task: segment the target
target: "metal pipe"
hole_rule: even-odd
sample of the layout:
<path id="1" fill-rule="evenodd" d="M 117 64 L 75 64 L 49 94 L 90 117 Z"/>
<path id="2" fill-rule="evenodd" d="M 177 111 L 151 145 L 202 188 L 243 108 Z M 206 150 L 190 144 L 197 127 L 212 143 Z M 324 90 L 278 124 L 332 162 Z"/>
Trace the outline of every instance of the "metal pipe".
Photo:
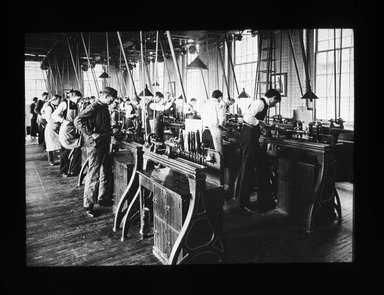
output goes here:
<path id="1" fill-rule="evenodd" d="M 292 41 L 290 30 L 287 30 L 288 34 L 289 42 L 293 58 L 296 72 L 300 89 L 301 93 L 301 96 L 303 96 L 303 92 L 301 84 L 298 70 L 297 65 L 295 54 Z"/>
<path id="2" fill-rule="evenodd" d="M 187 102 L 187 97 L 186 97 L 183 84 L 180 71 L 176 58 L 174 50 L 170 33 L 170 31 L 166 31 L 167 36 L 173 59 L 175 67 L 177 71 L 177 75 L 182 91 L 184 98 L 184 102 Z"/>
<path id="3" fill-rule="evenodd" d="M 158 31 L 156 31 L 156 47 L 155 45 L 156 51 L 155 55 L 154 72 L 154 96 L 156 96 L 157 84 L 157 66 L 158 50 Z M 156 116 L 156 111 L 154 108 L 154 119 Z"/>
<path id="4" fill-rule="evenodd" d="M 230 94 L 227 78 L 225 73 L 224 62 L 221 54 L 220 45 L 218 41 L 217 46 L 218 52 L 220 60 L 221 65 L 223 70 L 223 74 L 224 80 L 226 85 L 228 98 L 230 98 Z"/>
<path id="5" fill-rule="evenodd" d="M 254 100 L 257 99 L 258 91 L 259 91 L 260 69 L 262 46 L 262 38 L 261 33 L 262 35 L 261 31 L 258 35 L 259 42 L 258 43 L 258 59 L 255 78 L 254 96 Z"/>
<path id="6" fill-rule="evenodd" d="M 163 58 L 165 65 L 168 77 L 169 83 L 171 82 L 171 78 L 170 73 L 168 66 L 167 60 L 165 56 L 164 50 L 162 44 L 161 39 L 159 39 L 159 42 L 163 57 Z M 171 94 L 173 98 L 175 95 L 175 93 L 173 93 L 173 89 L 171 86 Z"/>
<path id="7" fill-rule="evenodd" d="M 224 41 L 227 47 L 228 51 L 228 55 L 231 67 L 233 74 L 235 85 L 237 91 L 237 95 L 238 97 L 240 93 L 239 90 L 238 85 L 235 72 L 234 66 L 231 53 L 229 52 L 231 51 L 228 43 L 226 39 L 225 41 Z"/>
<path id="8" fill-rule="evenodd" d="M 210 55 L 209 48 L 209 42 L 207 38 L 206 43 L 207 49 L 208 65 L 207 77 L 208 81 L 208 92 L 209 92 L 211 88 L 210 87 L 210 81 L 209 70 L 210 66 L 209 68 Z"/>
<path id="9" fill-rule="evenodd" d="M 304 66 L 305 70 L 306 80 L 306 91 L 312 90 L 311 89 L 310 80 L 309 76 L 307 60 L 305 51 L 304 44 L 303 35 L 301 30 L 299 30 L 299 38 L 301 49 Z"/>
<path id="10" fill-rule="evenodd" d="M 109 47 L 108 36 L 108 32 L 106 32 L 106 42 L 107 58 L 107 71 L 109 74 Z"/>
<path id="11" fill-rule="evenodd" d="M 339 70 L 339 111 L 338 116 L 340 119 L 341 115 L 341 85 L 342 67 L 342 34 L 343 30 L 341 27 L 340 32 L 340 52 L 339 65 L 340 63 Z"/>
<path id="12" fill-rule="evenodd" d="M 336 80 L 337 80 L 336 73 L 336 29 L 334 29 L 334 89 L 335 107 L 335 121 L 337 118 L 337 100 L 336 102 L 337 97 Z"/>
<path id="13" fill-rule="evenodd" d="M 128 73 L 131 79 L 132 84 L 134 91 L 135 96 L 137 96 L 137 94 L 133 78 L 129 70 L 129 66 L 128 62 L 126 58 L 125 51 L 124 51 L 122 42 L 121 37 L 119 31 L 117 31 L 117 35 L 119 40 L 121 52 L 123 53 L 124 61 L 125 59 L 125 65 L 126 63 Z"/>
<path id="14" fill-rule="evenodd" d="M 147 105 L 146 103 L 145 88 L 145 80 L 144 63 L 143 44 L 142 31 L 140 31 L 140 37 L 141 53 L 141 57 L 142 75 L 143 89 L 144 103 L 144 107 L 142 110 L 142 121 L 144 125 L 145 134 L 145 138 L 147 138 L 147 125 L 146 118 L 145 114 Z"/>
<path id="15" fill-rule="evenodd" d="M 70 54 L 72 62 L 72 63 L 74 70 L 77 82 L 78 82 L 79 90 L 80 88 L 80 83 L 76 69 L 75 63 L 73 57 L 72 51 L 70 47 L 69 41 L 67 37 L 65 37 L 66 39 Z"/>
<path id="16" fill-rule="evenodd" d="M 280 71 L 279 72 L 281 76 L 282 70 L 282 53 L 283 45 L 282 47 L 283 32 L 284 31 L 280 30 L 280 57 L 279 55 L 280 59 L 279 63 L 280 67 Z M 279 105 L 279 114 L 281 114 L 281 103 L 277 104 Z M 282 82 L 281 77 L 280 75 L 280 83 Z"/>
<path id="17" fill-rule="evenodd" d="M 95 74 L 91 66 L 89 58 L 89 53 L 86 46 L 82 32 L 80 32 L 81 37 L 84 48 L 88 63 L 88 68 L 90 69 L 93 76 L 94 81 L 96 88 L 97 94 L 98 99 L 99 97 L 99 89 L 97 81 L 95 77 Z M 89 39 L 89 48 L 90 46 L 90 37 Z M 89 49 L 90 51 L 90 48 Z"/>
<path id="18" fill-rule="evenodd" d="M 208 100 L 209 99 L 209 95 L 207 89 L 204 78 L 204 75 L 202 69 L 200 69 L 200 72 L 201 74 L 204 87 L 207 99 Z"/>

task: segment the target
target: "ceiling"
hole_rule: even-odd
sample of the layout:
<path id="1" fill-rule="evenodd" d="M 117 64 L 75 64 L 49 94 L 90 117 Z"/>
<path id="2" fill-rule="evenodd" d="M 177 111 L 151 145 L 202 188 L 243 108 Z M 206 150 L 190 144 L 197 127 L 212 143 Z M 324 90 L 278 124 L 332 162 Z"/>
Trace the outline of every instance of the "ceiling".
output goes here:
<path id="1" fill-rule="evenodd" d="M 108 37 L 108 50 L 110 63 L 119 63 L 120 57 L 123 62 L 123 56 L 121 56 L 120 45 L 117 32 L 53 32 L 45 33 L 31 33 L 25 34 L 25 59 L 40 61 L 49 59 L 50 63 L 61 62 L 65 59 L 70 58 L 70 52 L 75 59 L 79 54 L 84 63 L 87 63 L 84 42 L 89 52 L 90 60 L 99 63 L 106 62 L 107 58 L 107 35 Z M 186 47 L 192 43 L 199 43 L 207 40 L 213 42 L 227 35 L 237 33 L 240 31 L 222 31 L 191 30 L 187 31 L 171 31 L 172 43 L 176 52 L 186 51 Z M 139 61 L 141 57 L 140 35 L 139 31 L 120 32 L 122 44 L 125 50 L 126 58 L 129 63 L 135 63 Z M 144 56 L 149 60 L 155 56 L 156 50 L 156 31 L 146 31 L 142 33 L 143 40 Z M 166 58 L 171 55 L 168 39 L 165 31 L 159 31 L 159 36 Z M 158 57 L 162 58 L 162 53 L 160 45 L 158 45 Z M 71 48 L 71 53 L 69 50 L 69 44 Z"/>

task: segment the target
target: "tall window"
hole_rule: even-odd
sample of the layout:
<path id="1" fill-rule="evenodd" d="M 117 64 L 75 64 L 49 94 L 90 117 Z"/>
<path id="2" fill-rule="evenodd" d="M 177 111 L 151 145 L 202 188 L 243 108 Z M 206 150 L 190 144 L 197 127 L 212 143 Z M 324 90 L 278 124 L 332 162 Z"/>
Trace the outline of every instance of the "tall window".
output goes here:
<path id="1" fill-rule="evenodd" d="M 235 41 L 235 45 L 234 64 L 236 77 L 239 89 L 239 92 L 242 92 L 244 88 L 246 93 L 252 97 L 250 99 L 246 99 L 242 98 L 239 102 L 239 106 L 242 112 L 246 109 L 249 104 L 254 96 L 255 76 L 257 65 L 258 51 L 257 36 L 253 37 L 249 34 L 244 33 L 241 41 Z"/>
<path id="2" fill-rule="evenodd" d="M 40 67 L 40 62 L 30 61 L 25 61 L 25 112 L 26 116 L 25 117 L 25 125 L 28 126 L 30 125 L 29 107 L 32 102 L 33 97 L 37 97 L 40 98 L 43 92 L 47 91 L 46 83 L 45 81 L 46 77 L 46 73 L 43 72 Z"/>
<path id="3" fill-rule="evenodd" d="M 335 86 L 336 86 L 336 94 L 337 118 L 339 117 L 339 86 L 340 64 L 340 43 L 341 29 L 336 29 L 336 48 L 334 45 L 335 40 L 334 35 L 334 29 L 319 29 L 315 30 L 316 38 L 316 74 L 315 93 L 319 98 L 316 102 L 316 118 L 321 119 L 328 120 L 335 117 Z M 342 35 L 341 46 L 342 50 L 341 77 L 341 98 L 340 117 L 345 121 L 353 123 L 354 119 L 354 54 L 353 29 L 342 29 Z M 336 50 L 336 85 L 335 85 L 334 66 L 335 61 L 334 54 Z"/>
<path id="4" fill-rule="evenodd" d="M 92 72 L 92 71 L 89 67 L 88 71 L 84 72 L 83 73 L 84 93 L 85 97 L 89 96 L 93 96 L 97 97 L 97 91 Z M 104 72 L 103 68 L 101 64 L 96 64 L 94 68 L 95 76 L 97 80 L 98 86 L 100 92 L 102 89 L 102 79 L 98 77 Z"/>

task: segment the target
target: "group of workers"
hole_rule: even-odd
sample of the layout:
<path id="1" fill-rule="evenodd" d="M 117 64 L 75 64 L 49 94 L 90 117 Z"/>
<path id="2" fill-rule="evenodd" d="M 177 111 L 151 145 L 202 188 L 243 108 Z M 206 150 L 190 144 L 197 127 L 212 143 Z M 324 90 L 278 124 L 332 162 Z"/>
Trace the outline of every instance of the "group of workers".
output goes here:
<path id="1" fill-rule="evenodd" d="M 84 99 L 78 90 L 72 90 L 63 98 L 56 93 L 48 100 L 48 93 L 44 92 L 41 98 L 34 105 L 34 111 L 39 141 L 47 151 L 49 164 L 55 166 L 54 151 L 61 150 L 60 163 L 60 171 L 63 177 L 74 176 L 79 174 L 81 167 L 81 147 L 85 147 L 88 159 L 88 171 L 86 176 L 83 200 L 83 207 L 89 216 L 95 217 L 94 203 L 100 206 L 112 206 L 112 163 L 109 152 L 112 135 L 123 126 L 127 129 L 132 128 L 139 132 L 143 127 L 142 116 L 145 112 L 145 122 L 148 132 L 155 134 L 159 140 L 163 141 L 164 125 L 164 116 L 176 118 L 178 109 L 175 97 L 171 97 L 169 92 L 165 93 L 165 98 L 161 92 L 156 92 L 153 99 L 146 99 L 143 103 L 138 95 L 132 99 L 117 98 L 117 90 L 111 87 L 105 87 L 101 92 L 98 98 Z M 263 154 L 260 148 L 259 140 L 261 129 L 270 127 L 263 121 L 266 116 L 268 108 L 276 105 L 282 99 L 279 91 L 270 88 L 261 99 L 252 101 L 248 108 L 243 112 L 243 121 L 240 137 L 240 144 L 241 166 L 238 173 L 236 189 L 233 196 L 238 200 L 240 208 L 248 212 L 255 212 L 251 209 L 250 198 L 255 167 L 263 167 Z M 201 118 L 203 128 L 202 141 L 206 147 L 211 147 L 223 155 L 223 146 L 222 133 L 228 108 L 235 101 L 231 98 L 224 100 L 221 90 L 215 90 L 207 101 L 200 106 L 200 112 L 196 107 L 196 99 L 192 98 L 184 107 L 184 114 L 187 119 Z M 273 206 L 273 200 L 268 196 L 264 197 L 258 194 L 258 211 L 267 210 Z M 258 170 L 258 182 L 261 183 L 263 172 Z M 121 108 L 124 112 L 121 118 Z M 31 136 L 32 132 L 32 117 L 31 122 Z"/>

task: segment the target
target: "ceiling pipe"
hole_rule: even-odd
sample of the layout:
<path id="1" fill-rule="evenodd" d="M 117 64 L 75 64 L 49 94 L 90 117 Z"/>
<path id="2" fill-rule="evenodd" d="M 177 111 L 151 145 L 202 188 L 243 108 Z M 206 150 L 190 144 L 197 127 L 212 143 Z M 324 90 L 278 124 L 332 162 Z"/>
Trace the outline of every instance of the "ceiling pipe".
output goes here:
<path id="1" fill-rule="evenodd" d="M 137 94 L 135 84 L 131 73 L 129 69 L 129 65 L 126 57 L 121 38 L 120 33 L 121 32 L 117 31 L 117 35 L 119 40 L 121 52 L 122 52 L 123 56 L 127 69 L 129 75 L 131 79 L 132 84 L 134 92 L 134 95 L 137 96 Z"/>
<path id="2" fill-rule="evenodd" d="M 79 89 L 81 88 L 80 85 L 80 83 L 76 68 L 72 52 L 69 41 L 67 37 L 65 37 L 66 39 L 70 54 L 74 70 Z"/>
<path id="3" fill-rule="evenodd" d="M 168 77 L 169 83 L 172 82 L 171 79 L 170 72 L 168 67 L 168 63 L 166 58 L 162 44 L 161 39 L 159 39 L 160 49 L 161 47 L 162 54 L 166 69 Z M 173 98 L 175 95 L 174 90 L 173 92 L 173 87 L 169 87 L 171 88 L 171 94 Z"/>
<path id="4" fill-rule="evenodd" d="M 303 96 L 303 92 L 300 80 L 300 78 L 297 65 L 295 54 L 292 41 L 291 34 L 290 30 L 287 30 L 288 34 L 289 42 L 293 58 L 296 72 L 300 89 L 301 93 L 301 96 Z"/>
<path id="5" fill-rule="evenodd" d="M 97 94 L 98 99 L 100 97 L 99 92 L 100 92 L 95 73 L 92 67 L 91 66 L 89 58 L 90 52 L 90 37 L 89 40 L 89 47 L 87 51 L 87 49 L 82 32 L 80 32 L 81 37 L 84 48 L 86 55 L 88 63 L 88 68 L 91 70 L 93 77 L 96 88 Z M 89 49 L 89 53 L 88 51 Z"/>
<path id="6" fill-rule="evenodd" d="M 228 99 L 230 99 L 230 93 L 228 83 L 227 77 L 225 72 L 224 63 L 220 48 L 220 44 L 221 43 L 217 42 L 217 48 L 219 56 L 221 66 L 223 71 L 224 79 L 226 86 L 227 91 Z"/>
<path id="7" fill-rule="evenodd" d="M 170 33 L 170 31 L 166 31 L 167 36 L 173 59 L 175 67 L 177 71 L 177 75 L 182 91 L 184 98 L 184 102 L 187 102 L 187 98 L 185 94 L 185 92 L 182 80 L 180 71 L 179 66 L 177 62 L 176 57 L 174 50 Z"/>

